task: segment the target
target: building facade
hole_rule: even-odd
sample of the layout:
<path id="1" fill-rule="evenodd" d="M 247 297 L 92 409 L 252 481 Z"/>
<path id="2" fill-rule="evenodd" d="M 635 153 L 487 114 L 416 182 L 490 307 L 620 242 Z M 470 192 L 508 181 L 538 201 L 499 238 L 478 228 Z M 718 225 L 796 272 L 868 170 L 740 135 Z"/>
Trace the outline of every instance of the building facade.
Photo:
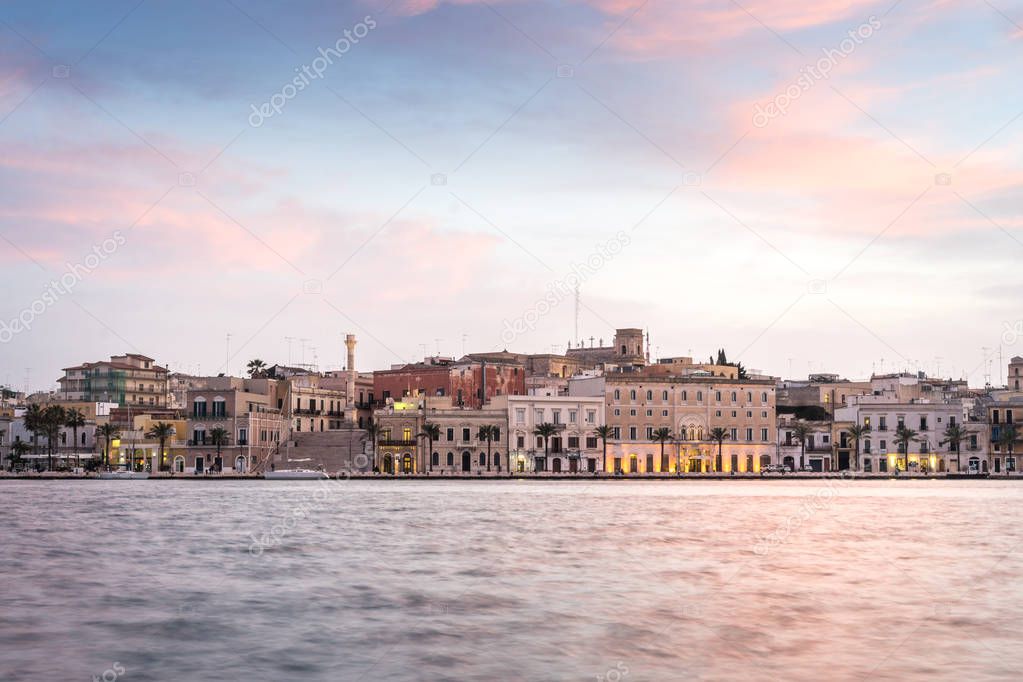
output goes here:
<path id="1" fill-rule="evenodd" d="M 120 356 L 112 356 L 110 360 L 84 364 L 64 369 L 65 375 L 58 380 L 60 397 L 67 401 L 96 402 L 114 402 L 121 406 L 167 407 L 168 403 L 168 370 L 157 365 L 153 359 L 139 354 L 127 354 Z"/>

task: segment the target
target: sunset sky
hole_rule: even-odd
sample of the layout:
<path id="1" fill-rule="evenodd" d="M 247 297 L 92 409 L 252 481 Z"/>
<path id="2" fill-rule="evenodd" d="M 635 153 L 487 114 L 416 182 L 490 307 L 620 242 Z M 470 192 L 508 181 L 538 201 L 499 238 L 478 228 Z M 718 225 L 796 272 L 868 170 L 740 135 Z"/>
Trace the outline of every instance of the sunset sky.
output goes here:
<path id="1" fill-rule="evenodd" d="M 854 378 L 909 367 L 984 382 L 983 346 L 993 349 L 992 381 L 999 382 L 998 353 L 1023 356 L 1023 87 L 1023 3 L 1018 0 L 819 0 L 667 0 L 302 2 L 134 0 L 98 3 L 7 2 L 0 6 L 0 263 L 0 383 L 51 388 L 63 367 L 124 352 L 142 352 L 179 371 L 224 372 L 227 333 L 235 374 L 253 357 L 279 363 L 302 360 L 333 369 L 343 364 L 343 334 L 358 335 L 358 369 L 381 368 L 437 351 L 457 355 L 466 350 L 562 351 L 574 332 L 573 296 L 554 294 L 578 264 L 600 262 L 581 282 L 580 337 L 609 339 L 615 327 L 649 327 L 654 354 L 707 356 L 721 346 L 748 367 L 787 377 L 828 370 Z M 295 78 L 341 40 L 346 49 L 300 90 L 288 88 Z M 788 100 L 785 113 L 753 120 L 781 95 Z M 261 120 L 252 113 L 276 97 L 280 112 Z M 69 294 L 51 289 L 75 265 Z M 808 73 L 820 60 L 830 60 L 827 78 Z M 508 333 L 525 314 L 533 330 Z M 614 240 L 617 254 L 593 257 Z"/>

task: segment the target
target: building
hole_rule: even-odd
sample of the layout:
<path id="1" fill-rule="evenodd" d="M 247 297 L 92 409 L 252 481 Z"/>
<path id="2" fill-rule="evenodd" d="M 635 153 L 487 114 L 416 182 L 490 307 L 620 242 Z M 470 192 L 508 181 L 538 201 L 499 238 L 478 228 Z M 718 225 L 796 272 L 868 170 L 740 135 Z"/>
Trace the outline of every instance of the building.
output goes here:
<path id="1" fill-rule="evenodd" d="M 414 401 L 393 402 L 375 411 L 374 420 L 380 430 L 375 454 L 376 468 L 383 473 L 412 473 L 493 475 L 508 471 L 507 453 L 508 415 L 506 402 L 497 400 L 481 409 L 470 409 L 456 406 L 449 397 L 425 397 Z M 429 441 L 421 435 L 425 423 L 436 424 L 440 437 L 434 441 L 432 451 L 428 447 Z M 484 425 L 493 429 L 489 440 L 480 438 L 480 429 Z"/>
<path id="2" fill-rule="evenodd" d="M 109 361 L 102 361 L 65 368 L 63 377 L 58 380 L 60 398 L 65 401 L 96 402 L 114 402 L 121 406 L 168 407 L 168 370 L 157 365 L 153 359 L 140 354 L 126 354 L 121 356 L 112 356 Z"/>
<path id="3" fill-rule="evenodd" d="M 512 470 L 516 472 L 531 472 L 574 473 L 587 472 L 594 473 L 603 471 L 603 447 L 594 430 L 605 424 L 603 396 L 526 395 L 505 397 L 509 435 L 509 455 Z M 557 431 L 546 442 L 534 432 L 542 424 L 552 424 Z"/>
<path id="4" fill-rule="evenodd" d="M 888 395 L 852 396 L 847 405 L 835 410 L 835 420 L 848 425 L 857 424 L 869 427 L 870 431 L 859 444 L 861 471 L 865 473 L 886 473 L 894 470 L 928 472 L 954 472 L 967 468 L 960 453 L 957 462 L 957 454 L 946 440 L 945 431 L 952 424 L 965 425 L 970 418 L 961 401 L 898 400 Z M 899 441 L 897 433 L 904 428 L 915 434 L 905 449 Z M 969 439 L 964 448 L 976 447 L 977 441 Z"/>
<path id="5" fill-rule="evenodd" d="M 819 472 L 826 472 L 835 469 L 849 468 L 849 462 L 843 462 L 844 466 L 836 465 L 833 460 L 833 443 L 832 422 L 828 420 L 809 420 L 799 419 L 792 415 L 779 414 L 777 418 L 778 446 L 778 464 L 788 467 L 792 471 L 799 471 L 806 468 Z M 805 427 L 807 431 L 801 441 L 799 437 L 799 426 Z"/>
<path id="6" fill-rule="evenodd" d="M 525 395 L 525 368 L 517 355 L 510 353 L 467 355 L 460 360 L 438 357 L 427 358 L 423 362 L 408 364 L 374 372 L 374 394 L 381 405 L 386 405 L 388 399 L 403 403 L 415 397 L 450 398 L 453 406 L 479 410 L 489 400 L 502 395 Z"/>
<path id="7" fill-rule="evenodd" d="M 603 386 L 606 424 L 613 430 L 604 471 L 627 473 L 753 473 L 774 462 L 777 455 L 775 397 L 776 386 L 774 379 L 752 380 L 714 376 L 705 371 L 679 375 L 671 372 L 670 366 L 655 366 L 623 368 L 605 373 L 603 377 L 582 379 L 578 388 L 570 381 L 570 394 L 591 393 Z M 654 436 L 661 429 L 667 429 L 671 438 L 662 444 Z M 715 439 L 715 432 L 722 435 L 721 441 Z"/>
<path id="8" fill-rule="evenodd" d="M 277 407 L 282 397 L 278 397 L 279 384 L 276 380 L 264 378 L 211 377 L 207 379 L 205 388 L 189 390 L 186 431 L 188 436 L 186 450 L 173 452 L 172 470 L 177 473 L 191 473 L 200 474 L 208 471 L 246 473 L 259 472 L 269 465 L 271 457 L 279 448 L 282 438 L 287 439 L 288 427 L 287 419 Z M 223 435 L 218 445 L 216 434 Z"/>

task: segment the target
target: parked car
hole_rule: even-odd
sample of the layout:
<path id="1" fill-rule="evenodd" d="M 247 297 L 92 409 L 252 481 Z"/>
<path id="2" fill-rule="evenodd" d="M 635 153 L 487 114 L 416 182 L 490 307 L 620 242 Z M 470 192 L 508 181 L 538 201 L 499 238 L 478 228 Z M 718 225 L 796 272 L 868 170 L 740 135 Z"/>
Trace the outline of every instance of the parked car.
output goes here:
<path id="1" fill-rule="evenodd" d="M 779 464 L 770 464 L 766 466 L 761 468 L 761 474 L 775 473 L 780 474 L 785 474 L 790 471 L 789 467 Z"/>

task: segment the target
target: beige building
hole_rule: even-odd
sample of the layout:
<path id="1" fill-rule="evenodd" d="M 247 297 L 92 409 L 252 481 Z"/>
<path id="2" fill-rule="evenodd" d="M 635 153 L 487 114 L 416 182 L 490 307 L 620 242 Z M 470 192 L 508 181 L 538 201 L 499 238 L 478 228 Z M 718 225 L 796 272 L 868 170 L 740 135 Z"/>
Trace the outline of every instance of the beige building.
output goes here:
<path id="1" fill-rule="evenodd" d="M 604 471 L 626 473 L 758 473 L 761 467 L 774 462 L 776 450 L 775 382 L 771 380 L 744 380 L 702 375 L 674 376 L 656 365 L 648 368 L 609 372 L 602 377 L 606 424 L 613 428 Z M 662 446 L 653 437 L 661 427 L 669 430 L 672 438 Z M 591 379 L 582 381 L 579 392 L 593 392 L 602 382 Z M 713 437 L 716 428 L 724 429 L 724 437 L 720 444 Z"/>
<path id="2" fill-rule="evenodd" d="M 279 447 L 281 440 L 287 438 L 288 421 L 277 407 L 279 386 L 277 381 L 264 378 L 246 379 L 231 377 L 213 377 L 207 379 L 205 388 L 188 391 L 187 436 L 186 452 L 174 452 L 173 471 L 180 473 L 230 472 L 243 473 L 258 472 L 263 470 Z M 213 434 L 217 428 L 226 431 L 226 438 L 218 445 Z"/>
<path id="3" fill-rule="evenodd" d="M 603 447 L 594 430 L 604 424 L 604 398 L 599 396 L 526 395 L 528 396 L 506 396 L 511 467 L 513 472 L 594 473 L 603 471 Z M 556 432 L 545 443 L 543 438 L 535 434 L 536 427 L 546 423 L 554 425 Z"/>

